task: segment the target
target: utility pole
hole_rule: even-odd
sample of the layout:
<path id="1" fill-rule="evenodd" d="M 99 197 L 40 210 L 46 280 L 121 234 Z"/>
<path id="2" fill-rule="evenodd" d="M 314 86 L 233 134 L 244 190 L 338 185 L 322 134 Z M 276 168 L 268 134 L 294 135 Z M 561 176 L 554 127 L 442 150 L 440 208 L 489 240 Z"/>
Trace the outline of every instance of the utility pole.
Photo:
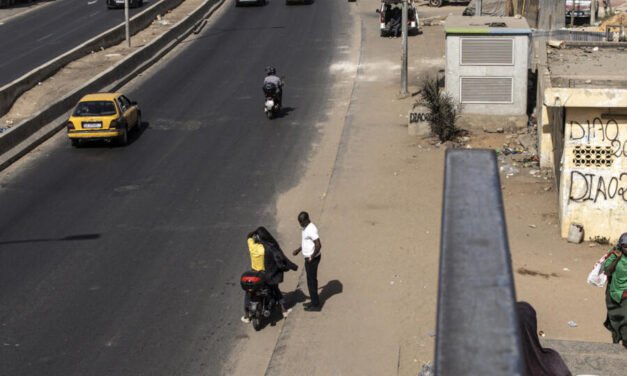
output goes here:
<path id="1" fill-rule="evenodd" d="M 125 23 L 126 35 L 127 45 L 129 49 L 131 46 L 130 34 L 129 15 L 129 0 L 125 0 Z"/>
<path id="2" fill-rule="evenodd" d="M 482 0 L 476 0 L 476 12 L 475 12 L 477 16 L 482 16 Z"/>
<path id="3" fill-rule="evenodd" d="M 408 29 L 407 25 L 408 17 L 408 0 L 402 0 L 402 43 L 401 47 L 402 51 L 401 58 L 401 85 L 400 96 L 408 96 L 408 77 L 407 79 L 408 71 Z"/>

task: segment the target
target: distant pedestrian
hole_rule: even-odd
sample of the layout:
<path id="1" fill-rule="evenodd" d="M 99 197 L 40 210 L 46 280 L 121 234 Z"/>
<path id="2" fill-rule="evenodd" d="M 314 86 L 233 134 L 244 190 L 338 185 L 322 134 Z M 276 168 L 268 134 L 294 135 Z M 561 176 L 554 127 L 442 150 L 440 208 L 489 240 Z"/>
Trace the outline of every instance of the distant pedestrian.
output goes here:
<path id="1" fill-rule="evenodd" d="M 604 10 L 604 14 L 607 18 L 608 14 L 608 7 L 609 5 L 611 10 L 611 7 L 610 0 L 603 0 Z"/>
<path id="2" fill-rule="evenodd" d="M 317 274 L 318 268 L 321 258 L 321 244 L 317 227 L 310 221 L 309 214 L 304 211 L 298 214 L 298 221 L 302 229 L 301 238 L 301 247 L 291 252 L 295 256 L 302 252 L 305 260 L 305 267 L 307 280 L 307 284 L 310 297 L 310 304 L 304 304 L 306 311 L 319 311 L 321 307 L 318 292 L 318 287 Z"/>
<path id="3" fill-rule="evenodd" d="M 607 316 L 604 325 L 612 334 L 613 343 L 619 343 L 621 340 L 623 345 L 627 349 L 627 233 L 623 233 L 620 237 L 617 245 L 610 250 L 610 253 L 604 264 L 604 270 L 608 278 L 608 284 L 606 290 L 606 298 Z"/>

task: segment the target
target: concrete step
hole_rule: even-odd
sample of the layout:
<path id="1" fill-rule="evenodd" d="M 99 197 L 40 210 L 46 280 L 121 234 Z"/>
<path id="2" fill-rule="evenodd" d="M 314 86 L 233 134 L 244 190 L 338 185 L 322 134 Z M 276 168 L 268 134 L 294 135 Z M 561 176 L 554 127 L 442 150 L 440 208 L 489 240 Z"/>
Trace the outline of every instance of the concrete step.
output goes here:
<path id="1" fill-rule="evenodd" d="M 620 344 L 576 341 L 559 340 L 551 339 L 540 339 L 543 346 L 558 351 L 568 366 L 573 375 L 621 376 L 627 375 L 627 350 Z"/>

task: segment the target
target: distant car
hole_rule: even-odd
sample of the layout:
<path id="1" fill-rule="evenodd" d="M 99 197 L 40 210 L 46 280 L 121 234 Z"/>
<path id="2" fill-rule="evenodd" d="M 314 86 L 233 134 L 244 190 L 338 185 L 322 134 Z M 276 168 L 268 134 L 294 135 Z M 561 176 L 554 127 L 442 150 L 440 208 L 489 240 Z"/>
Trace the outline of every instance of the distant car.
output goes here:
<path id="1" fill-rule="evenodd" d="M 381 0 L 380 6 L 376 11 L 380 16 L 380 37 L 392 36 L 393 32 L 392 27 L 393 23 L 392 20 L 395 17 L 400 17 L 400 12 L 402 5 L 402 0 Z M 419 20 L 418 13 L 412 0 L 410 0 L 408 4 L 408 16 L 407 23 L 409 35 L 414 35 L 419 33 Z"/>
<path id="2" fill-rule="evenodd" d="M 137 103 L 128 99 L 126 96 L 120 93 L 98 93 L 84 96 L 79 102 L 67 122 L 67 134 L 73 146 L 80 146 L 81 141 L 94 140 L 115 140 L 124 146 L 128 141 L 128 132 L 141 126 L 141 112 Z"/>
<path id="3" fill-rule="evenodd" d="M 433 7 L 441 7 L 444 3 L 455 4 L 467 4 L 471 1 L 469 0 L 429 0 L 429 5 Z"/>
<path id="4" fill-rule="evenodd" d="M 106 4 L 109 9 L 119 8 L 123 8 L 125 5 L 125 0 L 106 0 Z M 128 0 L 129 2 L 129 7 L 133 8 L 140 7 L 143 5 L 143 0 Z"/>
<path id="5" fill-rule="evenodd" d="M 591 0 L 566 0 L 565 4 L 565 8 L 566 18 L 569 19 L 574 16 L 574 18 L 581 19 L 586 19 L 590 20 L 592 12 L 592 4 Z M 598 20 L 598 5 L 595 14 L 595 15 Z"/>
<path id="6" fill-rule="evenodd" d="M 236 7 L 249 4 L 254 4 L 262 6 L 266 4 L 267 1 L 265 0 L 235 0 L 235 3 Z"/>

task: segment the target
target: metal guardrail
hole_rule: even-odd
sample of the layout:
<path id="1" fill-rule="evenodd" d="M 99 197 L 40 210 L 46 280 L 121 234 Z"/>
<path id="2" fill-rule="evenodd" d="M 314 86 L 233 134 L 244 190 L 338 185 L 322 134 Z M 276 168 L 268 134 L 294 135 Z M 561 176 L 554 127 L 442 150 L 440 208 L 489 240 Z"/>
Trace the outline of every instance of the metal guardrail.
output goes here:
<path id="1" fill-rule="evenodd" d="M 438 376 L 458 376 L 465 375 L 500 376 L 523 375 L 524 365 L 520 345 L 520 340 L 515 301 L 515 292 L 496 154 L 490 150 L 473 150 L 451 149 L 446 153 L 439 275 L 435 372 Z"/>
<path id="2" fill-rule="evenodd" d="M 533 32 L 533 37 L 538 38 L 543 37 L 549 39 L 553 39 L 567 41 L 604 41 L 606 37 L 606 32 L 598 32 L 575 30 L 561 29 L 556 30 L 537 30 Z"/>

